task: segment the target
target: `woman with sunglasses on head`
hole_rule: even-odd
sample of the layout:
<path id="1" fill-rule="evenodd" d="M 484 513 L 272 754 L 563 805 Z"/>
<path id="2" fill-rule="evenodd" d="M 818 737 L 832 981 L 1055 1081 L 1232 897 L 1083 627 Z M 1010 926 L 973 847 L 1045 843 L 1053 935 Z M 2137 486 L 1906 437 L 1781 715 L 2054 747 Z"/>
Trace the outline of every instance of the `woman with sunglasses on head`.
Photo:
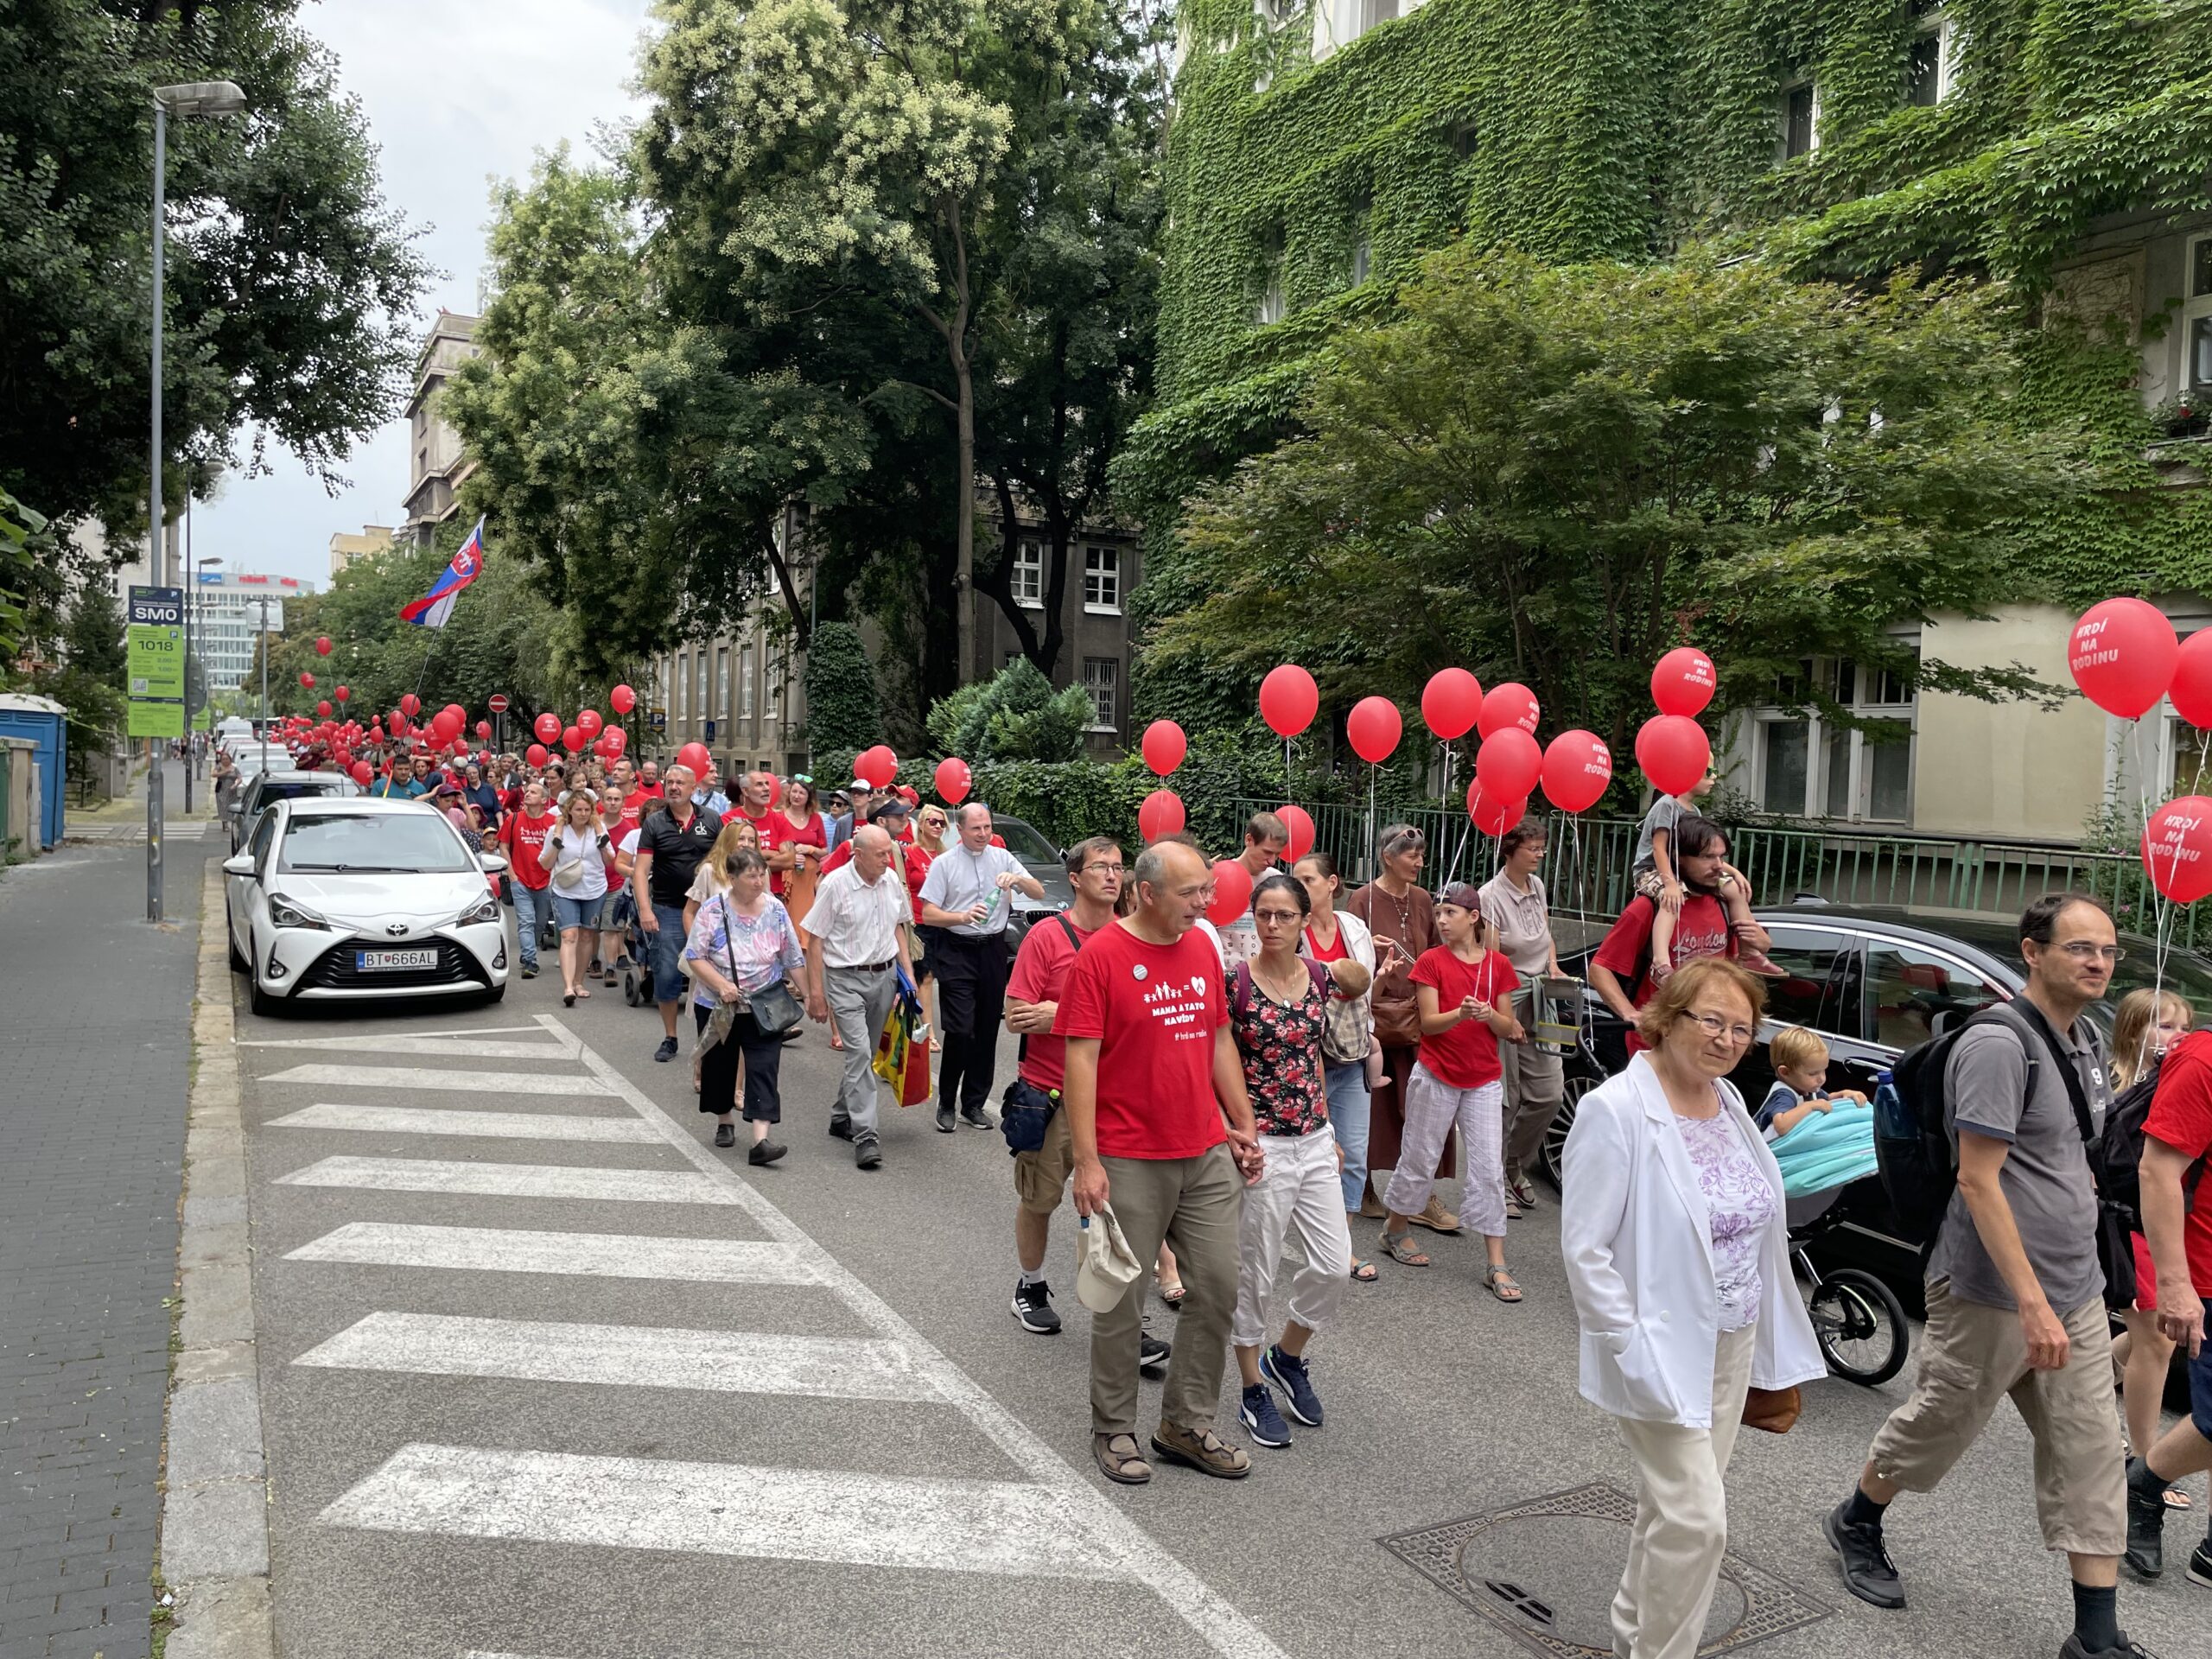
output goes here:
<path id="1" fill-rule="evenodd" d="M 1378 840 L 1379 871 L 1376 879 L 1353 893 L 1344 909 L 1370 929 L 1376 957 L 1371 1001 L 1380 1065 L 1368 1068 L 1372 1099 L 1368 1141 L 1369 1186 L 1360 1205 L 1361 1215 L 1375 1218 L 1385 1213 L 1373 1195 L 1375 1172 L 1395 1167 L 1399 1161 L 1407 1106 L 1407 1086 L 1423 1041 L 1415 990 L 1410 976 L 1414 963 L 1440 943 L 1433 905 L 1420 884 L 1425 861 L 1425 840 L 1419 830 L 1401 823 L 1386 828 Z M 1458 1233 L 1461 1224 L 1433 1193 L 1414 1223 L 1440 1233 Z M 1447 1134 L 1429 1176 L 1448 1179 L 1452 1168 L 1457 1135 Z"/>
<path id="2" fill-rule="evenodd" d="M 1412 1245 L 1408 1223 L 1433 1197 L 1432 1163 L 1448 1131 L 1458 1128 L 1465 1156 L 1460 1197 L 1464 1212 L 1484 1236 L 1488 1259 L 1482 1284 L 1501 1303 L 1519 1304 L 1523 1294 L 1505 1267 L 1505 1192 L 1501 1150 L 1503 1089 L 1499 1041 L 1518 1041 L 1523 1034 L 1510 1002 L 1520 982 L 1510 962 L 1484 942 L 1487 928 L 1475 887 L 1458 882 L 1444 891 L 1434 912 L 1442 944 L 1422 954 L 1409 976 L 1416 988 L 1421 1046 L 1407 1087 L 1404 1139 L 1400 1159 L 1383 1197 L 1388 1215 L 1381 1243 L 1387 1254 L 1404 1266 L 1426 1267 L 1430 1259 Z"/>
<path id="3" fill-rule="evenodd" d="M 1624 1071 L 1583 1096 L 1564 1147 L 1561 1210 L 1561 1252 L 1580 1328 L 1580 1393 L 1618 1419 L 1641 1478 L 1627 1565 L 1611 1609 L 1615 1652 L 1634 1659 L 1694 1659 L 1713 1595 L 1728 1538 L 1724 1481 L 1751 1386 L 1779 1391 L 1825 1375 L 1826 1368 L 1793 1278 L 1779 1166 L 1727 1077 L 1754 1039 L 1764 999 L 1760 981 L 1725 958 L 1701 956 L 1681 965 L 1637 1014 L 1644 1046 Z"/>

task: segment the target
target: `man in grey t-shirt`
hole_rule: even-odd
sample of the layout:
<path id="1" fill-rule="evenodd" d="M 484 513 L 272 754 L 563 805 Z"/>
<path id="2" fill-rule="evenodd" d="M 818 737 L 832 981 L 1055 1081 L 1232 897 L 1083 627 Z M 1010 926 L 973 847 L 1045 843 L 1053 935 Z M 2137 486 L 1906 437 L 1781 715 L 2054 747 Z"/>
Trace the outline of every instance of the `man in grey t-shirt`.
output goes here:
<path id="1" fill-rule="evenodd" d="M 2004 1013 L 1960 1036 L 1945 1073 L 1959 1182 L 1928 1267 L 1926 1321 L 1912 1394 L 1877 1433 L 1857 1487 L 1824 1521 L 1852 1593 L 1878 1607 L 1903 1607 L 1903 1584 L 1885 1548 L 1883 1512 L 1900 1491 L 1931 1491 L 1978 1437 L 2001 1399 L 2010 1396 L 2035 1442 L 2034 1485 L 2044 1544 L 2069 1556 L 2075 1619 L 2060 1659 L 2145 1659 L 2116 1624 L 2116 1569 L 2126 1540 L 2125 1477 L 2118 1416 L 2113 1407 L 2110 1338 L 2096 1249 L 2098 1205 L 2082 1128 L 2061 1065 L 2074 1071 L 2095 1130 L 2110 1103 L 2101 1053 L 2082 1013 L 2105 994 L 2120 954 L 2112 919 L 2094 899 L 2062 893 L 2037 899 L 2022 915 L 2018 938 L 2027 973 L 2024 995 Z M 2040 1016 L 2064 1055 L 2055 1058 L 2037 1024 Z"/>

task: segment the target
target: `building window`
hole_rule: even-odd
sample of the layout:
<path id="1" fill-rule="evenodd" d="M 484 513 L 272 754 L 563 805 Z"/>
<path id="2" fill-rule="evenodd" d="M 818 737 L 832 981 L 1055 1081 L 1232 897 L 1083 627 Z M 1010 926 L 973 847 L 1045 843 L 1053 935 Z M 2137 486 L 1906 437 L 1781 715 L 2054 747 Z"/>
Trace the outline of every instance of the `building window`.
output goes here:
<path id="1" fill-rule="evenodd" d="M 1287 302 L 1283 286 L 1281 252 L 1276 251 L 1268 257 L 1262 289 L 1255 308 L 1255 324 L 1264 327 L 1280 323 L 1287 316 Z"/>
<path id="2" fill-rule="evenodd" d="M 1109 546 L 1087 545 L 1084 550 L 1084 607 L 1087 613 L 1119 614 L 1121 607 L 1120 549 Z"/>
<path id="3" fill-rule="evenodd" d="M 784 692 L 783 677 L 787 671 L 787 664 L 779 659 L 772 667 L 767 679 L 765 697 L 765 719 L 769 721 L 776 721 L 781 719 Z"/>
<path id="4" fill-rule="evenodd" d="M 1955 72 L 1955 27 L 1944 12 L 1944 0 L 1913 0 L 1912 13 L 1920 28 L 1910 45 L 1908 68 L 1908 102 L 1914 106 L 1933 107 L 1951 96 Z"/>
<path id="5" fill-rule="evenodd" d="M 2212 233 L 2191 238 L 2187 245 L 2186 270 L 2187 291 L 2183 302 L 2182 317 L 2186 357 L 2182 369 L 2184 389 L 2193 391 L 2212 387 Z"/>
<path id="6" fill-rule="evenodd" d="M 1808 154 L 1819 148 L 1820 99 L 1817 86 L 1808 81 L 1784 88 L 1782 96 L 1780 143 L 1781 160 L 1789 161 Z"/>
<path id="7" fill-rule="evenodd" d="M 1351 267 L 1351 284 L 1357 286 L 1365 282 L 1370 274 L 1372 260 L 1371 245 L 1372 201 L 1363 196 L 1355 205 L 1353 213 L 1353 245 Z"/>
<path id="8" fill-rule="evenodd" d="M 1084 662 L 1083 683 L 1094 704 L 1094 719 L 1090 730 L 1110 733 L 1118 729 L 1116 708 L 1120 668 L 1118 658 L 1086 658 Z"/>
<path id="9" fill-rule="evenodd" d="M 679 652 L 676 659 L 676 714 L 679 722 L 690 719 L 691 704 L 690 701 L 691 683 L 689 652 Z"/>
<path id="10" fill-rule="evenodd" d="M 755 646 L 747 642 L 740 647 L 738 660 L 738 681 L 734 696 L 735 714 L 739 719 L 751 719 L 755 712 Z"/>
<path id="11" fill-rule="evenodd" d="M 1401 0 L 1363 0 L 1361 24 L 1362 33 L 1373 29 L 1383 22 L 1395 20 L 1402 14 Z"/>
<path id="12" fill-rule="evenodd" d="M 1909 823 L 1914 738 L 1887 741 L 1815 714 L 1809 716 L 1773 708 L 1755 715 L 1758 796 L 1764 810 L 1778 815 L 1853 823 Z M 1803 682 L 1820 685 L 1856 719 L 1898 721 L 1910 728 L 1916 705 L 1915 689 L 1894 672 L 1821 659 L 1802 664 Z M 1784 700 L 1802 695 L 1802 687 L 1793 683 L 1777 693 Z"/>
<path id="13" fill-rule="evenodd" d="M 1017 542 L 1011 574 L 1011 592 L 1015 603 L 1032 608 L 1042 608 L 1044 592 L 1044 559 L 1041 542 L 1033 539 L 1024 539 Z"/>

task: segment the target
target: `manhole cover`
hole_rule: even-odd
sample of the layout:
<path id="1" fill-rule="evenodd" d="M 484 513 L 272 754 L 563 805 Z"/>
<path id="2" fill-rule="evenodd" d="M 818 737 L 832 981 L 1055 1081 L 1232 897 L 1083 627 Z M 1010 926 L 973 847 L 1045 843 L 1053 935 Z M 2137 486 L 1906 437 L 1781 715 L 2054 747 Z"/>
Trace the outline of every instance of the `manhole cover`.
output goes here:
<path id="1" fill-rule="evenodd" d="M 1625 1559 L 1636 1503 L 1630 1494 L 1605 1483 L 1593 1484 L 1379 1541 L 1392 1551 L 1497 1627 L 1542 1654 L 1569 1659 L 1612 1659 L 1610 1607 Z M 1826 1618 L 1832 1610 L 1732 1553 L 1726 1555 L 1699 1652 L 1726 1653 Z"/>

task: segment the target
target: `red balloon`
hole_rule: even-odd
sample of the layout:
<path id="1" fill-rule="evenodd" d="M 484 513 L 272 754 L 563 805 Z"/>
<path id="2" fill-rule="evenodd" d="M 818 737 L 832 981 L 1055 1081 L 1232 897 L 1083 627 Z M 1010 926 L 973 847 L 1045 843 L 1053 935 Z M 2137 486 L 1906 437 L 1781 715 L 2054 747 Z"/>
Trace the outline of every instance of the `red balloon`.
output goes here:
<path id="1" fill-rule="evenodd" d="M 1480 782 L 1470 783 L 1466 798 L 1467 810 L 1477 829 L 1485 835 L 1495 837 L 1502 836 L 1527 815 L 1527 798 L 1494 798 L 1484 791 Z"/>
<path id="2" fill-rule="evenodd" d="M 1515 682 L 1504 682 L 1492 688 L 1484 696 L 1477 721 L 1478 734 L 1484 738 L 1509 727 L 1516 726 L 1533 735 L 1539 723 L 1539 705 L 1533 693 L 1525 686 Z"/>
<path id="3" fill-rule="evenodd" d="M 569 725 L 563 729 L 561 737 L 562 745 L 571 755 L 579 753 L 586 747 L 586 741 L 581 730 L 575 725 Z"/>
<path id="4" fill-rule="evenodd" d="M 1316 837 L 1315 826 L 1309 814 L 1297 804 L 1285 804 L 1275 809 L 1275 815 L 1284 823 L 1288 837 L 1285 851 L 1286 861 L 1294 864 L 1313 849 Z"/>
<path id="5" fill-rule="evenodd" d="M 2193 902 L 2212 895 L 2212 798 L 2190 796 L 2177 798 L 2159 808 L 2146 823 L 2140 848 L 2142 861 L 2154 887 L 2163 895 L 2177 902 Z"/>
<path id="6" fill-rule="evenodd" d="M 550 759 L 550 751 L 541 744 L 533 743 L 529 746 L 524 753 L 525 761 L 532 767 L 543 767 Z"/>
<path id="7" fill-rule="evenodd" d="M 691 771 L 696 777 L 702 775 L 713 764 L 711 753 L 702 743 L 691 742 L 679 748 L 677 757 L 677 763 Z"/>
<path id="8" fill-rule="evenodd" d="M 1259 690 L 1259 707 L 1264 720 L 1278 735 L 1287 738 L 1299 734 L 1310 725 L 1319 708 L 1318 687 L 1309 671 L 1294 664 L 1283 664 L 1270 671 L 1263 679 Z"/>
<path id="9" fill-rule="evenodd" d="M 939 761 L 935 770 L 934 781 L 938 794 L 950 805 L 957 806 L 967 798 L 972 785 L 972 773 L 968 763 L 957 757 L 949 756 Z"/>
<path id="10" fill-rule="evenodd" d="M 1253 880 L 1249 873 L 1240 861 L 1233 860 L 1217 861 L 1212 867 L 1215 895 L 1207 908 L 1207 916 L 1217 926 L 1226 925 L 1245 913 L 1249 907 Z"/>
<path id="11" fill-rule="evenodd" d="M 1187 821 L 1184 804 L 1175 791 L 1160 787 L 1150 792 L 1141 804 L 1137 819 L 1141 833 L 1147 843 L 1167 836 L 1180 833 Z"/>
<path id="12" fill-rule="evenodd" d="M 434 741 L 442 744 L 450 743 L 461 731 L 461 719 L 448 709 L 440 711 L 431 721 L 429 728 Z"/>
<path id="13" fill-rule="evenodd" d="M 547 710 L 537 717 L 532 728 L 542 741 L 550 745 L 557 741 L 561 734 L 563 723 L 556 714 Z"/>
<path id="14" fill-rule="evenodd" d="M 855 775 L 878 790 L 888 785 L 896 775 L 899 762 L 894 753 L 887 745 L 878 745 L 861 752 L 855 760 Z"/>
<path id="15" fill-rule="evenodd" d="M 2178 715 L 2190 724 L 2201 729 L 2212 728 L 2212 627 L 2192 633 L 2179 645 L 2177 664 L 2168 693 Z"/>
<path id="16" fill-rule="evenodd" d="M 1187 741 L 1182 728 L 1173 720 L 1155 720 L 1146 728 L 1141 740 L 1141 753 L 1147 766 L 1159 776 L 1165 777 L 1174 772 L 1187 753 Z"/>
<path id="17" fill-rule="evenodd" d="M 1699 723 L 1684 716 L 1662 715 L 1645 721 L 1634 741 L 1637 761 L 1653 786 L 1664 793 L 1680 796 L 1694 788 L 1709 769 L 1712 758 L 1709 740 Z"/>
<path id="18" fill-rule="evenodd" d="M 1717 688 L 1717 673 L 1712 659 L 1700 649 L 1686 645 L 1668 652 L 1655 667 L 1650 683 L 1654 701 L 1662 714 L 1695 717 L 1710 703 Z"/>
<path id="19" fill-rule="evenodd" d="M 1355 752 L 1371 764 L 1379 764 L 1388 759 L 1397 745 L 1402 732 L 1402 720 L 1395 705 L 1386 697 L 1370 696 L 1362 699 L 1351 711 L 1347 720 L 1347 736 Z"/>
<path id="20" fill-rule="evenodd" d="M 318 654 L 326 657 L 332 653 L 333 643 L 327 637 L 318 637 L 315 642 L 315 648 Z"/>
<path id="21" fill-rule="evenodd" d="M 603 719 L 595 709 L 586 709 L 579 712 L 575 723 L 588 739 L 595 738 L 604 727 Z"/>
<path id="22" fill-rule="evenodd" d="M 626 733 L 623 728 L 617 726 L 607 726 L 602 729 L 601 741 L 610 747 L 610 758 L 619 758 L 626 747 Z"/>
<path id="23" fill-rule="evenodd" d="M 346 702 L 350 697 L 350 689 L 346 685 L 340 684 L 334 688 L 334 695 L 340 702 Z"/>
<path id="24" fill-rule="evenodd" d="M 1542 751 L 1534 737 L 1516 725 L 1508 725 L 1484 737 L 1478 751 L 1476 775 L 1485 794 L 1498 802 L 1525 799 L 1538 781 L 1542 767 Z"/>
<path id="25" fill-rule="evenodd" d="M 2130 720 L 2144 715 L 2165 695 L 2174 677 L 2181 648 L 2171 621 L 2157 607 L 2140 599 L 2117 596 L 2094 606 L 2076 622 L 2069 639 L 2069 666 L 2077 685 L 2088 699 L 2109 713 Z"/>
<path id="26" fill-rule="evenodd" d="M 316 683 L 315 676 L 311 672 L 302 671 L 299 676 L 299 683 L 302 687 L 307 689 L 313 689 Z"/>
<path id="27" fill-rule="evenodd" d="M 1596 804 L 1610 785 L 1612 766 L 1608 747 L 1593 734 L 1580 728 L 1560 734 L 1545 750 L 1541 775 L 1542 791 L 1554 806 L 1568 812 L 1582 812 Z"/>
<path id="28" fill-rule="evenodd" d="M 327 700 L 318 701 L 316 707 L 317 715 L 326 720 L 334 713 L 333 704 Z"/>
<path id="29" fill-rule="evenodd" d="M 399 701 L 399 706 L 404 714 L 411 718 L 418 714 L 422 705 L 417 696 L 412 692 L 404 695 Z"/>
<path id="30" fill-rule="evenodd" d="M 362 760 L 355 760 L 350 769 L 352 775 L 358 783 L 365 786 L 372 781 L 373 772 L 368 762 Z"/>
<path id="31" fill-rule="evenodd" d="M 628 715 L 636 703 L 636 695 L 632 688 L 625 683 L 613 687 L 609 697 L 610 704 L 619 715 Z"/>
<path id="32" fill-rule="evenodd" d="M 487 720 L 480 720 L 476 722 L 475 732 L 480 739 L 488 739 L 492 732 L 492 723 Z"/>
<path id="33" fill-rule="evenodd" d="M 1431 677 L 1421 696 L 1421 710 L 1425 722 L 1437 738 L 1446 742 L 1459 738 L 1476 724 L 1484 696 L 1477 677 L 1463 668 L 1447 667 Z"/>

